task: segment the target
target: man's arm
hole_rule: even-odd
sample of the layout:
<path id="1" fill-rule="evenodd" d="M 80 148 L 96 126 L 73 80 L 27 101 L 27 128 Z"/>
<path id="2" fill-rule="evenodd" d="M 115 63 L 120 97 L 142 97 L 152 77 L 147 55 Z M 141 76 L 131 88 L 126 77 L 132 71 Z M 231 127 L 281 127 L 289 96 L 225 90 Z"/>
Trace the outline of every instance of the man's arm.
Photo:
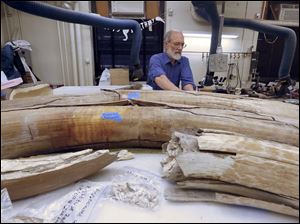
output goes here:
<path id="1" fill-rule="evenodd" d="M 183 90 L 190 91 L 194 91 L 194 88 L 192 84 L 188 84 L 184 86 L 183 85 Z"/>
<path id="2" fill-rule="evenodd" d="M 157 85 L 164 90 L 170 90 L 181 91 L 178 87 L 173 84 L 166 76 L 167 75 L 162 75 L 155 77 L 155 79 L 154 80 Z"/>
<path id="3" fill-rule="evenodd" d="M 196 87 L 194 83 L 193 76 L 189 62 L 190 61 L 186 58 L 185 57 L 182 64 L 183 68 L 182 66 L 181 80 L 181 83 L 184 91 L 185 90 L 189 91 L 193 91 L 197 88 Z"/>

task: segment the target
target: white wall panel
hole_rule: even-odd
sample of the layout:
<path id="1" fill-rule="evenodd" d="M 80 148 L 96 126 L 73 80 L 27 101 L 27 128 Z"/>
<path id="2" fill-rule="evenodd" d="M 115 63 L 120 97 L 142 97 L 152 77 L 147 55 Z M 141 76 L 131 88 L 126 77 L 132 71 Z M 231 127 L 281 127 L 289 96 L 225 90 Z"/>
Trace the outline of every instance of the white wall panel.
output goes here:
<path id="1" fill-rule="evenodd" d="M 1 2 L 1 12 L 6 6 L 8 10 L 8 20 L 10 32 L 5 29 L 1 29 L 1 45 L 10 40 L 23 39 L 31 43 L 32 50 L 31 55 L 32 68 L 37 77 L 44 82 L 55 85 L 93 85 L 94 75 L 94 62 L 92 38 L 92 29 L 90 26 L 78 25 L 76 30 L 74 24 L 61 22 L 21 12 L 13 9 Z M 89 2 L 79 1 L 66 2 L 79 11 L 90 12 Z M 5 15 L 1 14 L 1 27 L 5 24 Z M 58 1 L 56 2 L 46 2 L 56 5 L 62 5 L 64 2 Z"/>
<path id="2" fill-rule="evenodd" d="M 31 43 L 32 50 L 31 55 L 32 67 L 35 74 L 39 79 L 45 82 L 58 85 L 59 84 L 63 84 L 63 78 L 61 69 L 63 65 L 61 63 L 59 52 L 59 42 L 58 35 L 57 26 L 55 21 L 40 17 L 36 17 L 26 13 L 21 13 L 22 38 L 27 41 Z"/>

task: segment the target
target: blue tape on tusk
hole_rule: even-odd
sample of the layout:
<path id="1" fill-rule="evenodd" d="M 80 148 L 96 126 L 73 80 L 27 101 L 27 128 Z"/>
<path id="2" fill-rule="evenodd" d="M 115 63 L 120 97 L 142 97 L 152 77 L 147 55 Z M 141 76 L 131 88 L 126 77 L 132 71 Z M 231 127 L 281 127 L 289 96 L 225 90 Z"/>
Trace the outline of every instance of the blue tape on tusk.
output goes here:
<path id="1" fill-rule="evenodd" d="M 131 99 L 136 99 L 140 98 L 140 92 L 130 92 L 132 93 L 128 93 L 128 97 L 129 101 Z"/>
<path id="2" fill-rule="evenodd" d="M 117 112 L 105 112 L 101 114 L 101 118 L 105 120 L 113 120 L 111 121 L 121 122 L 122 120 L 122 119 L 121 115 Z"/>

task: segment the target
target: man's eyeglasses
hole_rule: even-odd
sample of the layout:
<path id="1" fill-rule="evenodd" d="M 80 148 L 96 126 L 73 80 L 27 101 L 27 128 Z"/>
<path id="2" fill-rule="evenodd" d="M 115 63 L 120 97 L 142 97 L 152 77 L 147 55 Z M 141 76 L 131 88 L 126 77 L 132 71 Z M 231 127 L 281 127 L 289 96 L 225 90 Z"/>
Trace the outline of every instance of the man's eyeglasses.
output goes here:
<path id="1" fill-rule="evenodd" d="M 169 42 L 172 43 L 173 46 L 177 48 L 181 47 L 184 48 L 187 46 L 185 43 L 177 42 Z"/>

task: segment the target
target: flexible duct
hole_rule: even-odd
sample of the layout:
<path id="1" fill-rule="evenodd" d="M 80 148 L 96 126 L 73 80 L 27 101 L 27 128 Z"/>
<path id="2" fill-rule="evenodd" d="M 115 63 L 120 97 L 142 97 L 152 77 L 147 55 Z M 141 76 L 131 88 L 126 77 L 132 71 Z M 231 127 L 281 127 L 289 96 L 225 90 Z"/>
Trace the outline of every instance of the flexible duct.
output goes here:
<path id="1" fill-rule="evenodd" d="M 278 76 L 280 80 L 288 80 L 290 77 L 290 72 L 293 61 L 294 56 L 297 43 L 297 37 L 295 33 L 292 29 L 284 27 L 274 25 L 266 24 L 261 23 L 263 22 L 258 22 L 253 20 L 229 18 L 225 18 L 224 23 L 225 26 L 245 28 L 251 29 L 256 31 L 279 36 L 283 38 L 284 38 L 284 47 L 281 61 L 280 66 L 278 72 Z"/>
<path id="2" fill-rule="evenodd" d="M 278 73 L 279 80 L 290 80 L 290 70 L 292 65 L 296 47 L 297 43 L 297 38 L 295 32 L 291 29 L 284 27 L 266 24 L 257 21 L 246 19 L 224 18 L 224 26 L 235 27 L 246 28 L 260 32 L 266 33 L 279 36 L 285 39 L 283 53 Z M 213 26 L 217 26 L 211 21 L 219 22 L 219 17 L 215 1 L 192 1 L 192 3 L 195 8 L 195 12 L 206 20 L 210 22 Z M 211 50 L 216 49 L 217 47 L 217 36 L 212 32 Z M 215 53 L 215 51 L 210 51 L 210 53 Z M 212 78 L 211 74 L 207 74 Z"/>
<path id="3" fill-rule="evenodd" d="M 67 22 L 80 24 L 94 26 L 98 26 L 107 28 L 120 29 L 133 29 L 134 35 L 132 41 L 130 57 L 130 65 L 133 69 L 133 74 L 139 78 L 142 76 L 142 70 L 140 64 L 139 54 L 142 40 L 142 32 L 140 26 L 138 22 L 134 20 L 113 19 L 101 16 L 97 14 L 74 11 L 69 10 L 61 8 L 38 2 L 32 1 L 2 1 L 11 7 L 24 12 L 43 17 L 56 20 Z"/>
<path id="4" fill-rule="evenodd" d="M 220 25 L 220 21 L 215 1 L 192 1 L 195 11 L 197 15 L 202 17 L 206 20 L 211 23 L 212 27 L 211 43 L 209 52 L 211 56 L 211 54 L 215 54 L 217 49 L 218 43 L 218 36 Z M 209 86 L 213 84 L 213 80 L 214 72 L 209 72 L 209 69 L 207 64 L 207 70 L 204 84 L 205 86 Z"/>

